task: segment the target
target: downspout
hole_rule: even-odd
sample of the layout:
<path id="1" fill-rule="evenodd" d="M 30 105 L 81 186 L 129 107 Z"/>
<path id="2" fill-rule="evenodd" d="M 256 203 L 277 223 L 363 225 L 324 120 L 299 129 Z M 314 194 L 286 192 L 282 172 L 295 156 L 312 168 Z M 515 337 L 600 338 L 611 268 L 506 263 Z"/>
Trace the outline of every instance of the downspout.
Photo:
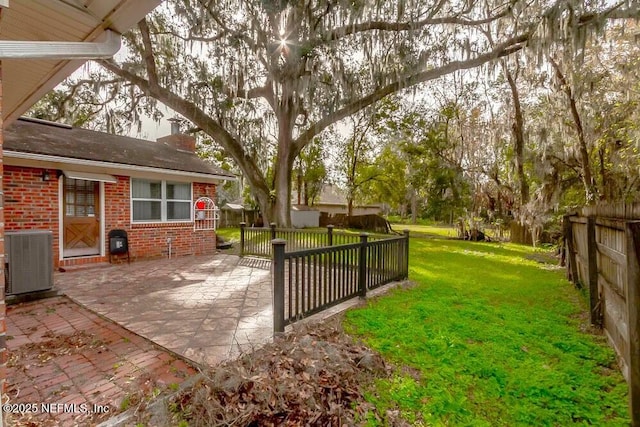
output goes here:
<path id="1" fill-rule="evenodd" d="M 58 59 L 62 60 L 110 58 L 118 52 L 121 46 L 121 36 L 112 30 L 107 29 L 104 33 L 104 41 L 100 42 L 65 42 L 43 41 L 0 41 L 0 59 Z"/>

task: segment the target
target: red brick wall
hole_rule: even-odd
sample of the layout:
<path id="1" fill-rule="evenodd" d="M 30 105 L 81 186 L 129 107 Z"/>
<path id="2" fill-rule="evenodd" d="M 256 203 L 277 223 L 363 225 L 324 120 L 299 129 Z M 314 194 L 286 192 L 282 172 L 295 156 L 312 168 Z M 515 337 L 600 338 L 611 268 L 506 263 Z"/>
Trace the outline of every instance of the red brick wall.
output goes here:
<path id="1" fill-rule="evenodd" d="M 48 170 L 51 176 L 50 181 L 42 181 L 42 169 L 9 166 L 5 166 L 3 178 L 5 213 L 5 231 L 34 230 L 49 230 L 53 232 L 53 253 L 54 265 L 58 266 L 59 246 L 59 214 L 58 182 L 55 170 Z"/>
<path id="2" fill-rule="evenodd" d="M 215 231 L 194 231 L 193 223 L 131 224 L 130 219 L 130 178 L 118 175 L 116 184 L 104 183 L 105 193 L 105 257 L 82 257 L 59 260 L 59 218 L 58 181 L 54 179 L 50 181 L 42 182 L 42 169 L 10 166 L 6 166 L 4 178 L 6 209 L 6 230 L 11 231 L 40 229 L 53 231 L 54 250 L 54 266 L 61 267 L 109 261 L 108 231 L 114 229 L 125 229 L 128 234 L 131 259 L 136 259 L 168 256 L 168 246 L 167 239 L 171 238 L 171 256 L 210 254 L 215 252 Z M 211 184 L 193 183 L 194 202 L 198 197 L 205 196 L 215 199 L 215 186 Z M 126 256 L 114 256 L 114 261 L 126 261 Z M 55 170 L 49 170 L 50 174 L 55 177 Z"/>
<path id="3" fill-rule="evenodd" d="M 210 254 L 216 251 L 214 230 L 200 231 L 194 231 L 194 226 L 192 222 L 186 223 L 138 224 L 132 224 L 130 220 L 130 178 L 119 175 L 117 184 L 105 184 L 105 197 L 106 201 L 105 217 L 106 233 L 112 229 L 123 229 L 127 231 L 128 235 L 130 254 L 132 259 L 141 258 L 167 257 L 169 250 L 168 239 L 171 238 L 171 256 Z M 215 199 L 215 186 L 211 184 L 193 183 L 193 190 L 194 201 L 201 196 L 205 196 Z M 121 261 L 127 260 L 125 255 L 116 257 Z M 105 250 L 108 255 L 108 242 L 105 242 Z"/>
<path id="4" fill-rule="evenodd" d="M 6 323 L 5 319 L 6 313 L 5 297 L 4 256 L 4 222 L 3 195 L 2 180 L 0 180 L 0 268 L 0 358 L 0 396 L 5 390 L 7 376 L 6 371 L 6 364 L 8 359 L 8 355 L 6 347 Z M 3 172 L 3 151 L 2 149 L 3 141 L 2 89 L 2 61 L 0 61 L 0 176 Z M 2 8 L 0 6 L 0 23 L 1 21 Z"/>

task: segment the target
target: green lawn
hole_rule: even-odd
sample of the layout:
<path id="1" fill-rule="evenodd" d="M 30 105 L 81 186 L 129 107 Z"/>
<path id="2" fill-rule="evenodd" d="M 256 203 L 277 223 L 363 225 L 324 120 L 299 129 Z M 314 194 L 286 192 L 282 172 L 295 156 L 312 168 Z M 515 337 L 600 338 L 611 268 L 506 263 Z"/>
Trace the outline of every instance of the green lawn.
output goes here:
<path id="1" fill-rule="evenodd" d="M 399 410 L 402 417 L 413 425 L 470 425 L 491 426 L 538 425 L 561 426 L 573 424 L 629 425 L 626 384 L 617 367 L 614 354 L 602 337 L 583 331 L 586 318 L 585 298 L 563 278 L 563 272 L 532 260 L 541 258 L 532 249 L 518 245 L 415 238 L 411 240 L 410 279 L 417 283 L 416 287 L 398 291 L 368 303 L 367 307 L 350 311 L 346 314 L 345 329 L 382 354 L 396 369 L 392 379 L 378 379 L 369 391 L 368 398 L 383 414 L 390 410 Z M 369 425 L 379 425 L 381 421 L 371 419 Z"/>
<path id="2" fill-rule="evenodd" d="M 225 240 L 230 241 L 235 243 L 240 241 L 240 228 L 238 227 L 230 227 L 228 228 L 220 228 L 216 230 L 216 234 L 224 238 Z"/>
<path id="3" fill-rule="evenodd" d="M 435 237 L 458 238 L 458 230 L 456 227 L 448 225 L 433 225 L 411 224 L 401 224 L 391 224 L 394 231 L 401 231 L 405 229 L 409 230 L 411 234 L 417 237 Z M 496 236 L 496 230 L 490 227 L 482 227 L 481 230 L 492 240 L 503 240 L 503 236 Z M 508 231 L 504 233 L 508 235 Z"/>
<path id="4" fill-rule="evenodd" d="M 412 235 L 421 236 L 431 236 L 450 237 L 454 238 L 457 237 L 457 231 L 454 227 L 448 226 L 431 225 L 409 224 L 392 224 L 393 230 L 401 232 L 406 229 L 408 229 Z"/>
<path id="5" fill-rule="evenodd" d="M 309 232 L 299 240 L 300 246 L 306 248 L 311 247 L 322 246 L 326 241 L 327 228 L 320 227 L 308 228 L 298 230 Z M 358 242 L 359 237 L 356 235 L 361 234 L 362 230 L 344 229 L 340 228 L 334 230 L 333 245 L 338 245 Z M 229 253 L 235 253 L 235 250 L 239 255 L 240 237 L 240 227 L 229 227 L 227 228 L 220 228 L 216 230 L 216 234 L 233 244 L 234 251 Z M 271 234 L 262 229 L 263 233 L 256 235 L 248 234 L 245 250 L 251 252 L 256 246 L 271 240 Z M 385 238 L 394 236 L 369 233 L 371 239 Z M 288 244 L 286 251 L 295 250 L 295 245 Z M 280 233 L 278 233 L 278 239 L 284 236 Z"/>

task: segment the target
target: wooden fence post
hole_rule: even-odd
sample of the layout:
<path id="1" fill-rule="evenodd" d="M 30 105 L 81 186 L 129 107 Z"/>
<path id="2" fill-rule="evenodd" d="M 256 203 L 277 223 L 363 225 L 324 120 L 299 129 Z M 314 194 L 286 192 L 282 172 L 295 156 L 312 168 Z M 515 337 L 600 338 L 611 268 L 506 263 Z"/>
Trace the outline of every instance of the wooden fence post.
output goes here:
<path id="1" fill-rule="evenodd" d="M 245 242 L 245 231 L 246 223 L 241 221 L 240 226 L 240 257 L 244 256 Z"/>
<path id="2" fill-rule="evenodd" d="M 285 327 L 284 318 L 285 284 L 285 262 L 284 258 L 286 241 L 283 239 L 272 239 L 273 257 L 272 263 L 273 267 L 273 310 L 274 336 L 283 333 Z"/>
<path id="3" fill-rule="evenodd" d="M 274 222 L 270 223 L 271 233 L 271 240 L 276 239 L 276 223 L 272 223 Z"/>
<path id="4" fill-rule="evenodd" d="M 567 263 L 567 277 L 579 290 L 581 287 L 578 276 L 577 267 L 576 254 L 574 246 L 573 233 L 573 227 L 571 222 L 570 215 L 565 215 L 563 222 L 563 232 L 565 243 L 565 248 Z"/>
<path id="5" fill-rule="evenodd" d="M 331 225 L 327 225 L 328 239 L 328 246 L 333 246 L 333 232 L 334 226 L 330 224 Z"/>
<path id="6" fill-rule="evenodd" d="M 404 267 L 404 278 L 406 279 L 408 278 L 409 266 L 409 235 L 410 231 L 407 229 L 403 229 L 403 233 L 405 237 L 405 248 L 404 261 L 403 259 L 404 264 L 403 269 Z"/>
<path id="7" fill-rule="evenodd" d="M 358 262 L 359 269 L 358 278 L 358 294 L 361 298 L 365 298 L 367 289 L 366 281 L 367 265 L 367 248 L 368 233 L 360 233 L 360 243 L 361 241 L 360 252 Z"/>
<path id="8" fill-rule="evenodd" d="M 587 246 L 588 254 L 588 279 L 590 307 L 590 318 L 591 324 L 601 328 L 602 324 L 602 313 L 599 299 L 598 284 L 597 245 L 596 236 L 596 216 L 590 215 L 587 222 L 587 238 L 588 242 Z"/>
<path id="9" fill-rule="evenodd" d="M 629 375 L 629 403 L 632 425 L 635 427 L 640 427 L 640 221 L 627 221 L 626 226 L 627 278 L 627 302 L 629 342 L 629 355 L 628 359 Z"/>

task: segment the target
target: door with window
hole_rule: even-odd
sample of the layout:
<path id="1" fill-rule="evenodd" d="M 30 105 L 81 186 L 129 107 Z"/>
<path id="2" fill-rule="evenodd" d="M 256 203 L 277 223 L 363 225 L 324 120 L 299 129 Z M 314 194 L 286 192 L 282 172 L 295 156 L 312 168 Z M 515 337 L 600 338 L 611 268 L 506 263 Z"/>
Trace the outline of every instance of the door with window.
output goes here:
<path id="1" fill-rule="evenodd" d="M 100 182 L 76 179 L 64 177 L 63 210 L 64 214 L 63 223 L 63 256 L 68 257 L 96 255 L 100 254 L 100 208 L 99 204 L 100 196 Z"/>

